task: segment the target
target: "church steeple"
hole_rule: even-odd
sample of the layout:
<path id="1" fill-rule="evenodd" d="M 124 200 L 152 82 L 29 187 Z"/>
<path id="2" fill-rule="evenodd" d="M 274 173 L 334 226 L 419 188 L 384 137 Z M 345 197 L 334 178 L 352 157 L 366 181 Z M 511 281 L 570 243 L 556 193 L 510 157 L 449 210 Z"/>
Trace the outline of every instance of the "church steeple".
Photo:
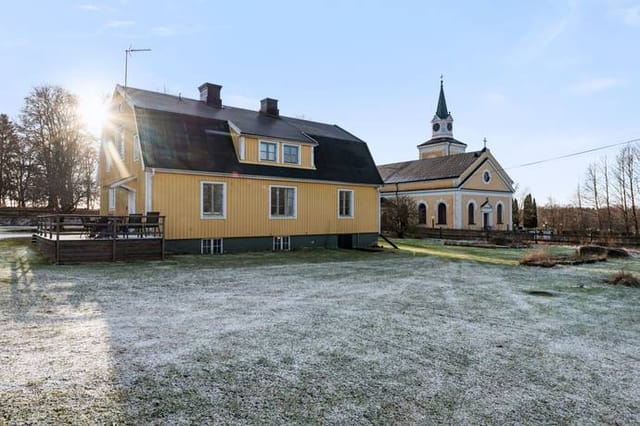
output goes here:
<path id="1" fill-rule="evenodd" d="M 452 138 L 453 119 L 447 108 L 443 85 L 443 79 L 441 75 L 440 89 L 436 113 L 431 122 L 432 126 L 432 138 Z"/>
<path id="2" fill-rule="evenodd" d="M 419 154 L 421 159 L 452 155 L 464 153 L 467 145 L 453 138 L 453 119 L 447 107 L 444 91 L 442 75 L 440 78 L 440 88 L 436 112 L 431 121 L 432 129 L 432 136 L 430 140 L 418 145 Z"/>
<path id="3" fill-rule="evenodd" d="M 441 78 L 441 83 L 439 96 L 436 114 L 436 116 L 442 119 L 446 119 L 449 114 L 446 103 L 443 86 L 443 81 Z"/>

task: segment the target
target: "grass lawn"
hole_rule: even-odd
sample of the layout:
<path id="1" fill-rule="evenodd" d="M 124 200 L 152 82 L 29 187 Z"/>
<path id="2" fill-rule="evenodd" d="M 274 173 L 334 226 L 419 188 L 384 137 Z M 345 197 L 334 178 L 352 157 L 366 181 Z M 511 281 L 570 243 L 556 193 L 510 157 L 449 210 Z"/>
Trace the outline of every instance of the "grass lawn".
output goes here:
<path id="1" fill-rule="evenodd" d="M 120 423 L 139 424 L 214 423 L 249 424 L 318 423 L 340 424 L 589 423 L 626 424 L 640 423 L 640 289 L 610 287 L 601 278 L 619 270 L 640 271 L 640 262 L 635 258 L 575 267 L 531 268 L 514 265 L 524 252 L 440 246 L 430 241 L 409 242 L 414 251 L 373 253 L 333 250 L 215 256 L 182 256 L 159 262 L 54 266 L 44 263 L 24 240 L 0 240 L 0 424 L 43 423 Z M 550 298 L 528 294 L 531 290 L 550 292 Z"/>

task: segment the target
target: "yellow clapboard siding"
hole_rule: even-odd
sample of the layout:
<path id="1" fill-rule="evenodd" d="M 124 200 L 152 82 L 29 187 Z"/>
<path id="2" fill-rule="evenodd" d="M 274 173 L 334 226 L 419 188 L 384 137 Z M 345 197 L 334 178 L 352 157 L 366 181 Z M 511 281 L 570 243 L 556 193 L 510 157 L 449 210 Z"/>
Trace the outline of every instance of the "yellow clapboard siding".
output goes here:
<path id="1" fill-rule="evenodd" d="M 248 237 L 253 236 L 322 234 L 378 232 L 378 192 L 376 186 L 364 186 L 306 182 L 293 182 L 240 177 L 202 175 L 156 172 L 153 178 L 153 209 L 166 217 L 166 238 L 171 239 Z M 201 181 L 212 182 L 226 183 L 226 219 L 201 219 L 200 185 Z M 297 217 L 293 219 L 269 219 L 269 205 L 270 185 L 297 187 Z M 338 189 L 349 189 L 354 191 L 354 219 L 338 218 Z"/>

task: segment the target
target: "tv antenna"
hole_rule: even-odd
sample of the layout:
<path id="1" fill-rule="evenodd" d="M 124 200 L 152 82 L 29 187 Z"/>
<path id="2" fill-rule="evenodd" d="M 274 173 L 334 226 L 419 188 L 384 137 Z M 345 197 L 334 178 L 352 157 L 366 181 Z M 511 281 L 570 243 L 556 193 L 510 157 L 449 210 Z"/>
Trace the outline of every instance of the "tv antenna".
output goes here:
<path id="1" fill-rule="evenodd" d="M 132 53 L 137 52 L 147 52 L 152 50 L 149 48 L 139 49 L 135 49 L 130 45 L 128 49 L 125 50 L 125 68 L 124 85 L 125 89 L 127 87 L 128 67 L 128 58 Z"/>

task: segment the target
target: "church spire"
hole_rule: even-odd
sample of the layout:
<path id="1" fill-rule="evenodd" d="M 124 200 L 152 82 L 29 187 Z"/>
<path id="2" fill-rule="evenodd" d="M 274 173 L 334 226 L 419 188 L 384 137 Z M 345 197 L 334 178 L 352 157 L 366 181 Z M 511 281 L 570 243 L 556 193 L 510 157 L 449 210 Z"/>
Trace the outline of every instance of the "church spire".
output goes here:
<path id="1" fill-rule="evenodd" d="M 446 103 L 443 86 L 443 78 L 441 75 L 441 83 L 439 96 L 436 114 L 437 116 L 438 117 L 442 119 L 446 119 L 449 114 Z"/>

